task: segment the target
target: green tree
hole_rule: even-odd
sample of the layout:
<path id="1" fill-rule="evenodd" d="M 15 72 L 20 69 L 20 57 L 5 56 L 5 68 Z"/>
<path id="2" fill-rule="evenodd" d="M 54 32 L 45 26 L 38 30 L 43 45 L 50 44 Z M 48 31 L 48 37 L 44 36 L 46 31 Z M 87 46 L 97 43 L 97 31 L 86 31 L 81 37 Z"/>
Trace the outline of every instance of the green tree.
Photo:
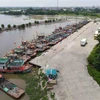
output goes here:
<path id="1" fill-rule="evenodd" d="M 2 28 L 0 28 L 0 31 L 2 31 Z"/>
<path id="2" fill-rule="evenodd" d="M 22 24 L 21 27 L 22 28 L 24 29 L 25 28 L 25 24 Z"/>
<path id="3" fill-rule="evenodd" d="M 31 24 L 33 23 L 29 22 L 29 26 L 33 25 Z"/>
<path id="4" fill-rule="evenodd" d="M 33 23 L 38 24 L 39 24 L 39 21 L 36 21 Z"/>
<path id="5" fill-rule="evenodd" d="M 4 30 L 5 25 L 4 27 L 4 24 L 1 24 L 1 26 Z"/>
<path id="6" fill-rule="evenodd" d="M 16 28 L 18 26 L 14 25 L 13 24 L 13 28 Z"/>
<path id="7" fill-rule="evenodd" d="M 53 22 L 55 22 L 55 19 L 53 19 Z"/>
<path id="8" fill-rule="evenodd" d="M 9 30 L 11 27 L 11 25 L 9 23 L 8 26 Z"/>
<path id="9" fill-rule="evenodd" d="M 46 21 L 45 19 L 45 23 L 48 23 L 47 19 Z"/>
<path id="10" fill-rule="evenodd" d="M 37 22 L 38 21 L 34 21 L 35 25 Z"/>
<path id="11" fill-rule="evenodd" d="M 21 25 L 18 25 L 18 29 L 22 28 L 21 27 Z"/>
<path id="12" fill-rule="evenodd" d="M 100 45 L 100 35 L 98 35 L 96 39 L 96 41 L 97 39 Z"/>
<path id="13" fill-rule="evenodd" d="M 37 21 L 37 24 L 39 24 L 39 21 Z"/>
<path id="14" fill-rule="evenodd" d="M 26 27 L 30 26 L 28 25 L 30 24 L 26 24 Z"/>
<path id="15" fill-rule="evenodd" d="M 49 22 L 52 22 L 52 20 L 49 20 Z"/>

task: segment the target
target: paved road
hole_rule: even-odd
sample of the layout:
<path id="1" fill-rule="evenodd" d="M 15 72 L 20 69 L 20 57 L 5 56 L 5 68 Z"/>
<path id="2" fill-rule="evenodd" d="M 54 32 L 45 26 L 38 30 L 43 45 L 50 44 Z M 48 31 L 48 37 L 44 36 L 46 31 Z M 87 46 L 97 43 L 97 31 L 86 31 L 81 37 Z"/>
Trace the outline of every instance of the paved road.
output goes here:
<path id="1" fill-rule="evenodd" d="M 36 64 L 40 65 L 45 68 L 45 65 L 48 64 L 49 66 L 49 67 L 58 69 L 60 72 L 58 79 L 58 84 L 59 85 L 55 86 L 54 91 L 55 91 L 57 100 L 100 100 L 100 88 L 99 86 L 88 73 L 87 70 L 86 66 L 87 64 L 87 60 L 86 60 L 88 55 L 89 55 L 97 41 L 93 39 L 93 35 L 95 31 L 96 31 L 99 26 L 91 22 L 85 26 L 77 32 L 76 32 L 60 43 L 51 48 L 49 51 L 43 54 L 39 57 L 38 57 L 31 61 L 32 62 Z M 80 40 L 83 38 L 87 38 L 88 42 L 88 43 L 85 47 L 81 47 L 80 44 Z"/>

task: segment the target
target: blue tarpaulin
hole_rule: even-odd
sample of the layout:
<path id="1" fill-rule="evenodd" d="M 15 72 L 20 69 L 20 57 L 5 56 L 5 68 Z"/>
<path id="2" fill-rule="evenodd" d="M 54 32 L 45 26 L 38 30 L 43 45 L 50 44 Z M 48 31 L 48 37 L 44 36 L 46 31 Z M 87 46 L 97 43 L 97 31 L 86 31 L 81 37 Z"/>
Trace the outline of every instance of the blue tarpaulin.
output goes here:
<path id="1" fill-rule="evenodd" d="M 46 73 L 47 76 L 52 75 L 56 76 L 57 74 L 57 70 L 55 69 L 48 69 L 47 68 Z"/>

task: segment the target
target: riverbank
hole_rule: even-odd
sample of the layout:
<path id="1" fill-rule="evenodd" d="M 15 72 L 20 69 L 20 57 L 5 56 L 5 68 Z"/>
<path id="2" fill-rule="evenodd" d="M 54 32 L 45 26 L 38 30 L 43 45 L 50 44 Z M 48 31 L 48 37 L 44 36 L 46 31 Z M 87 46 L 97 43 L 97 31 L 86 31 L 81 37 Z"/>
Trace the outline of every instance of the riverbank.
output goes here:
<path id="1" fill-rule="evenodd" d="M 30 99 L 31 100 L 55 100 L 55 97 L 51 98 L 52 92 L 53 91 L 49 91 L 49 94 L 46 87 L 45 86 L 46 82 L 47 82 L 45 74 L 44 75 L 41 71 L 39 74 L 39 69 L 35 67 L 31 70 L 33 71 L 30 73 L 19 75 L 20 78 L 24 80 L 25 80 L 25 81 L 27 85 L 25 90 L 28 95 L 29 95 Z"/>
<path id="2" fill-rule="evenodd" d="M 69 20 L 65 19 L 52 19 L 54 20 L 50 20 L 40 21 L 36 21 L 33 23 L 30 22 L 25 24 L 18 25 L 14 25 L 12 26 L 9 24 L 7 28 L 0 28 L 0 33 L 4 32 L 5 31 L 18 30 L 16 29 L 23 30 L 26 28 L 34 26 L 45 25 L 53 24 L 58 23 L 62 23 Z"/>

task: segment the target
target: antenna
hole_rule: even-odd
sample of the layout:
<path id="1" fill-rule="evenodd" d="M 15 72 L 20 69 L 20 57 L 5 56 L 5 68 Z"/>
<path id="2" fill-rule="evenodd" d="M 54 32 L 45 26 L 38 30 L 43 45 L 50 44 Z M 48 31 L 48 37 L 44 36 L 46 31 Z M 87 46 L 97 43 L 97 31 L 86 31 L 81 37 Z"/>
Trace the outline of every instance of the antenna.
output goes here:
<path id="1" fill-rule="evenodd" d="M 59 0 L 57 0 L 57 9 L 58 11 Z"/>

